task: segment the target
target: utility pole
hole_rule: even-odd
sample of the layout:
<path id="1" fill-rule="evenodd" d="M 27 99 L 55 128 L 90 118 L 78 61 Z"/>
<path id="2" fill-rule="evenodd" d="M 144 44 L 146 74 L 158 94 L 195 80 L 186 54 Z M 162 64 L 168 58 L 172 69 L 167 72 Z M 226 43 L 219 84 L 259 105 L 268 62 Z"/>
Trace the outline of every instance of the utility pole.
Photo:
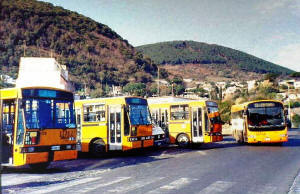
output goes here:
<path id="1" fill-rule="evenodd" d="M 25 58 L 26 54 L 26 40 L 24 40 L 23 43 L 23 55 Z"/>
<path id="2" fill-rule="evenodd" d="M 159 98 L 160 94 L 160 69 L 158 66 L 158 94 L 157 94 Z"/>
<path id="3" fill-rule="evenodd" d="M 0 173 L 2 173 L 2 164 L 3 148 L 2 146 L 3 142 L 3 129 L 2 125 L 3 127 L 2 123 L 3 119 L 2 118 L 2 111 L 3 113 L 2 103 L 1 90 L 0 92 Z M 1 86 L 0 88 L 1 89 Z"/>
<path id="4" fill-rule="evenodd" d="M 290 103 L 290 95 L 289 97 L 290 93 L 289 90 L 290 86 L 289 88 L 290 82 L 288 82 L 287 86 L 288 84 L 288 107 L 289 119 L 292 124 L 291 110 Z"/>

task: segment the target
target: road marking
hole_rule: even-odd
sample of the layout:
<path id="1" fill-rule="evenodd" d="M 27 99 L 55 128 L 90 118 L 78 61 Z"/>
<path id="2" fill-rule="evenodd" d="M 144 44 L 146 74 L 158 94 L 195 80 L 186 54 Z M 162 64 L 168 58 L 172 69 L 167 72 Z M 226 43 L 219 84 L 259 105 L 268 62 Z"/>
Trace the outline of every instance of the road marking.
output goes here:
<path id="1" fill-rule="evenodd" d="M 299 194 L 300 192 L 300 172 L 299 172 L 293 183 L 293 184 L 290 189 L 288 193 L 289 194 Z"/>
<path id="2" fill-rule="evenodd" d="M 156 189 L 149 192 L 147 193 L 162 193 L 167 191 L 165 190 L 178 190 L 185 186 L 189 184 L 193 181 L 198 180 L 198 179 L 183 178 L 179 178 L 181 179 L 178 179 L 172 182 L 167 185 L 161 186 L 161 187 Z"/>
<path id="3" fill-rule="evenodd" d="M 200 191 L 199 194 L 201 193 L 202 194 L 207 194 L 222 193 L 227 192 L 225 191 L 232 187 L 235 183 L 235 182 L 218 181 L 217 181 L 211 184 L 207 187 Z"/>
<path id="4" fill-rule="evenodd" d="M 29 182 L 35 179 L 39 179 L 43 176 L 25 176 L 25 177 L 18 175 L 13 176 L 13 178 L 10 176 L 3 176 L 3 174 L 1 178 L 2 184 L 2 186 L 10 186 L 22 184 Z"/>
<path id="5" fill-rule="evenodd" d="M 95 186 L 88 188 L 83 189 L 80 191 L 78 192 L 81 193 L 87 193 L 93 190 L 100 189 L 98 188 L 104 187 L 117 183 L 122 182 L 122 181 L 130 179 L 132 177 L 118 177 L 117 179 L 106 183 L 102 183 L 96 186 Z"/>
<path id="6" fill-rule="evenodd" d="M 132 184 L 128 184 L 124 186 L 124 185 L 116 187 L 115 189 L 108 190 L 108 192 L 119 193 L 123 193 L 131 191 L 145 186 L 151 184 L 160 180 L 164 178 L 165 177 L 160 177 L 150 180 L 137 181 Z"/>
<path id="7" fill-rule="evenodd" d="M 197 151 L 197 153 L 199 153 L 201 155 L 206 155 L 208 154 L 204 151 Z"/>
<path id="8" fill-rule="evenodd" d="M 60 190 L 71 187 L 77 185 L 87 183 L 92 181 L 96 181 L 97 180 L 102 179 L 102 177 L 99 177 L 95 178 L 83 178 L 79 180 L 71 181 L 64 183 L 55 184 L 50 186 L 46 186 L 43 188 L 39 188 L 39 190 L 34 192 L 30 192 L 30 193 L 37 194 L 44 193 L 48 193 Z"/>
<path id="9" fill-rule="evenodd" d="M 266 186 L 259 186 L 251 188 L 248 192 L 250 194 L 254 193 L 259 194 L 267 194 L 267 193 L 269 194 L 276 193 L 277 187 L 269 185 L 264 185 Z"/>

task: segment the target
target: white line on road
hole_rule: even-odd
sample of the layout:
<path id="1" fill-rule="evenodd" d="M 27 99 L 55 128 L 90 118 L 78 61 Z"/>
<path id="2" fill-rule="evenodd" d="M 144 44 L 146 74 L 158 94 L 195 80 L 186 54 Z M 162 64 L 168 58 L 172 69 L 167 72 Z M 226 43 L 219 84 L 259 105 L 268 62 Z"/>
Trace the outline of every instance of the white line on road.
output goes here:
<path id="1" fill-rule="evenodd" d="M 165 177 L 159 177 L 151 180 L 137 181 L 132 184 L 125 185 L 119 186 L 118 187 L 114 189 L 108 190 L 108 192 L 119 193 L 123 193 L 131 191 L 145 186 L 151 184 L 160 180 L 164 178 Z"/>
<path id="2" fill-rule="evenodd" d="M 208 154 L 204 151 L 197 151 L 197 153 L 199 153 L 201 155 L 206 155 Z"/>
<path id="3" fill-rule="evenodd" d="M 207 187 L 200 191 L 199 194 L 201 193 L 202 194 L 210 194 L 219 193 L 223 193 L 230 188 L 236 183 L 234 182 L 218 181 L 215 182 L 211 184 Z"/>
<path id="4" fill-rule="evenodd" d="M 293 183 L 293 184 L 290 189 L 288 193 L 289 194 L 299 194 L 300 192 L 300 172 L 299 172 Z"/>
<path id="5" fill-rule="evenodd" d="M 27 176 L 17 175 L 13 177 L 15 178 L 13 178 L 10 176 L 6 176 L 2 175 L 1 180 L 2 178 L 2 186 L 10 186 L 15 185 L 22 184 L 30 182 L 35 179 L 39 180 L 42 176 Z"/>
<path id="6" fill-rule="evenodd" d="M 106 183 L 103 183 L 99 185 L 88 188 L 83 189 L 80 191 L 78 192 L 83 193 L 87 193 L 94 190 L 98 189 L 102 187 L 104 187 L 117 183 L 122 182 L 122 181 L 130 179 L 132 177 L 118 177 L 117 179 Z"/>
<path id="7" fill-rule="evenodd" d="M 30 192 L 33 194 L 49 193 L 52 192 L 67 188 L 77 185 L 87 183 L 92 181 L 96 181 L 97 180 L 102 179 L 102 177 L 98 177 L 94 178 L 84 178 L 79 180 L 71 181 L 64 183 L 54 184 L 50 186 L 48 186 L 44 188 L 39 188 L 39 190 L 34 192 Z"/>
<path id="8" fill-rule="evenodd" d="M 248 192 L 250 194 L 256 193 L 257 194 L 271 194 L 276 193 L 277 187 L 269 185 L 265 185 L 263 186 L 259 186 L 251 188 Z"/>
<path id="9" fill-rule="evenodd" d="M 151 191 L 148 193 L 162 193 L 167 190 L 178 190 L 183 187 L 189 184 L 193 181 L 198 180 L 196 179 L 185 178 L 181 178 L 179 179 L 178 179 L 172 182 L 167 185 L 161 186 L 161 187 Z"/>

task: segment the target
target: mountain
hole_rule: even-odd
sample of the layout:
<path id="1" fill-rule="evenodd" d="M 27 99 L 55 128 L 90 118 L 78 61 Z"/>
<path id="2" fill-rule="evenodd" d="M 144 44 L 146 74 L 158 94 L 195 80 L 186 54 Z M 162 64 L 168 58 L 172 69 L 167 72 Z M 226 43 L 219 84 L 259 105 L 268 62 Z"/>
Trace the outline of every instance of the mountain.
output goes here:
<path id="1" fill-rule="evenodd" d="M 217 45 L 191 41 L 172 41 L 170 42 L 164 42 L 140 46 L 136 47 L 136 49 L 145 55 L 150 57 L 155 63 L 163 65 L 167 70 L 173 74 L 182 76 L 188 78 L 188 77 L 192 78 L 207 79 L 207 78 L 211 81 L 216 81 L 217 78 L 239 79 L 255 79 L 261 77 L 261 74 L 270 73 L 275 73 L 285 75 L 292 73 L 294 71 L 264 60 L 240 51 Z"/>
<path id="2" fill-rule="evenodd" d="M 156 65 L 149 59 L 145 59 L 141 54 L 136 52 L 133 46 L 131 45 L 119 35 L 107 26 L 82 15 L 45 2 L 39 2 L 35 0 L 0 0 L 0 73 L 8 75 L 16 78 L 17 74 L 19 61 L 21 56 L 40 57 L 45 57 L 54 56 L 62 65 L 66 65 L 77 90 L 81 90 L 86 86 L 92 90 L 103 88 L 107 85 L 124 85 L 130 81 L 135 82 L 141 82 L 148 84 L 152 82 L 153 77 L 157 71 Z"/>

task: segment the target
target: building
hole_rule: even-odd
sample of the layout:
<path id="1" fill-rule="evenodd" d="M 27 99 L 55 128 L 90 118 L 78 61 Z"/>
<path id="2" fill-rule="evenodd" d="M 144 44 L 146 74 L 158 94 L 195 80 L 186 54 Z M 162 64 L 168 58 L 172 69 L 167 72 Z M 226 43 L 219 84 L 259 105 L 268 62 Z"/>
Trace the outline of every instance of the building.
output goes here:
<path id="1" fill-rule="evenodd" d="M 21 57 L 19 66 L 19 70 L 18 77 L 16 81 L 16 87 L 21 87 L 42 86 L 58 88 L 70 91 L 74 91 L 74 87 L 69 80 L 68 73 L 65 66 L 61 65 L 53 58 L 30 57 Z"/>

